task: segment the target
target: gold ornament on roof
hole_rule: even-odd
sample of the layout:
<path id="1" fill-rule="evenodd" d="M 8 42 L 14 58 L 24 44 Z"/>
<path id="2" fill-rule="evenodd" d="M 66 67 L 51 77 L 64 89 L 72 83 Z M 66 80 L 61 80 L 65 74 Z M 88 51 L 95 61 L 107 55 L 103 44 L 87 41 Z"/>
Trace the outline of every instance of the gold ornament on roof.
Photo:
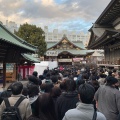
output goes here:
<path id="1" fill-rule="evenodd" d="M 73 48 L 73 45 L 70 45 L 70 48 Z"/>
<path id="2" fill-rule="evenodd" d="M 76 50 L 81 50 L 78 48 L 76 48 Z"/>
<path id="3" fill-rule="evenodd" d="M 68 41 L 64 39 L 62 42 L 64 44 L 68 43 Z"/>
<path id="4" fill-rule="evenodd" d="M 54 50 L 54 48 L 49 49 L 52 50 Z"/>

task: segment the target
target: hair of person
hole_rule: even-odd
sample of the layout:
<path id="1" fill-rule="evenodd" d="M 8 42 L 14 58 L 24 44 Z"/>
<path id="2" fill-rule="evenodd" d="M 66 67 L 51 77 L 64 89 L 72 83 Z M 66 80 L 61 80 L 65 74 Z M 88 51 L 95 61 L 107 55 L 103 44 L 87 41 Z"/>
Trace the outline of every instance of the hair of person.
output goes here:
<path id="1" fill-rule="evenodd" d="M 36 115 L 39 119 L 40 117 L 40 120 L 56 120 L 55 111 L 54 103 L 52 97 L 51 98 L 50 94 L 46 93 L 42 93 L 44 94 L 40 95 L 36 101 L 35 110 L 35 117 Z"/>
<path id="2" fill-rule="evenodd" d="M 95 75 L 93 75 L 92 77 L 91 75 L 91 80 L 97 80 L 99 78 Z"/>
<path id="3" fill-rule="evenodd" d="M 54 69 L 51 73 L 51 75 L 56 75 L 56 73 Z"/>
<path id="4" fill-rule="evenodd" d="M 58 79 L 56 75 L 54 77 L 52 74 L 51 79 L 53 83 L 57 83 Z"/>
<path id="5" fill-rule="evenodd" d="M 29 97 L 33 97 L 39 94 L 39 87 L 37 85 L 31 84 L 28 88 L 28 95 Z"/>
<path id="6" fill-rule="evenodd" d="M 42 80 L 44 79 L 43 75 L 39 75 L 39 79 Z"/>
<path id="7" fill-rule="evenodd" d="M 75 91 L 76 87 L 76 82 L 74 80 L 68 79 L 69 80 L 65 80 L 66 91 L 69 92 Z"/>
<path id="8" fill-rule="evenodd" d="M 55 86 L 51 89 L 50 95 L 55 98 L 59 97 L 61 94 L 61 89 L 59 87 Z"/>
<path id="9" fill-rule="evenodd" d="M 33 76 L 37 77 L 38 73 L 37 71 L 34 71 L 32 75 L 35 75 Z"/>
<path id="10" fill-rule="evenodd" d="M 23 88 L 23 84 L 20 82 L 16 82 L 12 84 L 12 88 L 11 88 L 13 96 L 14 95 L 18 95 L 22 93 Z"/>
<path id="11" fill-rule="evenodd" d="M 113 69 L 113 72 L 116 72 L 116 69 Z"/>
<path id="12" fill-rule="evenodd" d="M 85 83 L 85 81 L 86 80 L 82 79 L 78 81 L 78 86 L 80 86 L 80 85 Z"/>
<path id="13" fill-rule="evenodd" d="M 22 94 L 22 95 L 27 96 L 28 94 L 28 88 L 27 87 L 23 87 Z"/>
<path id="14" fill-rule="evenodd" d="M 47 74 L 48 70 L 45 69 L 43 73 L 43 74 Z"/>
<path id="15" fill-rule="evenodd" d="M 74 79 L 74 77 L 72 74 L 70 75 L 69 76 L 70 79 Z"/>
<path id="16" fill-rule="evenodd" d="M 101 73 L 100 74 L 99 76 L 102 78 L 105 78 L 105 74 Z"/>
<path id="17" fill-rule="evenodd" d="M 62 80 L 62 78 L 59 74 L 58 76 L 58 80 Z"/>
<path id="18" fill-rule="evenodd" d="M 113 87 L 111 86 L 118 82 L 118 81 L 115 77 L 111 76 L 108 76 L 107 78 L 106 76 L 106 83 L 107 81 L 106 85 L 109 86 Z"/>
<path id="19" fill-rule="evenodd" d="M 39 79 L 34 76 L 34 75 L 30 75 L 28 78 L 29 81 L 37 85 L 39 84 L 38 80 Z"/>
<path id="20" fill-rule="evenodd" d="M 120 76 L 120 71 L 118 71 L 118 75 Z"/>
<path id="21" fill-rule="evenodd" d="M 50 75 L 49 71 L 46 75 L 47 76 L 45 77 L 50 79 Z"/>
<path id="22" fill-rule="evenodd" d="M 65 91 L 66 90 L 66 86 L 64 81 L 61 82 L 59 88 L 60 86 L 61 91 Z"/>
<path id="23" fill-rule="evenodd" d="M 104 73 L 104 70 L 102 69 L 101 68 L 100 73 Z"/>
<path id="24" fill-rule="evenodd" d="M 43 86 L 44 90 L 42 90 L 46 93 L 50 93 L 53 87 L 54 87 L 53 83 L 45 83 L 44 88 Z"/>
<path id="25" fill-rule="evenodd" d="M 64 72 L 63 77 L 68 77 L 68 75 L 69 74 L 65 73 Z"/>
<path id="26" fill-rule="evenodd" d="M 55 70 L 55 74 L 58 75 L 59 75 L 59 74 L 58 70 Z"/>
<path id="27" fill-rule="evenodd" d="M 95 91 L 96 92 L 100 86 L 98 81 L 97 80 L 93 80 L 87 83 L 91 85 L 94 87 Z"/>
<path id="28" fill-rule="evenodd" d="M 112 76 L 112 71 L 109 71 L 108 74 L 110 76 Z"/>
<path id="29" fill-rule="evenodd" d="M 92 73 L 94 76 L 96 74 L 95 70 L 93 70 Z"/>
<path id="30" fill-rule="evenodd" d="M 38 79 L 38 85 L 40 86 L 42 84 L 42 80 L 40 79 Z"/>
<path id="31" fill-rule="evenodd" d="M 89 80 L 89 77 L 88 73 L 84 73 L 82 76 L 83 79 L 88 80 Z"/>
<path id="32" fill-rule="evenodd" d="M 95 90 L 93 86 L 89 84 L 85 83 L 85 84 L 80 85 L 78 90 L 78 94 L 80 94 L 80 98 L 82 102 L 83 103 L 87 104 L 91 104 L 93 100 L 95 92 Z"/>

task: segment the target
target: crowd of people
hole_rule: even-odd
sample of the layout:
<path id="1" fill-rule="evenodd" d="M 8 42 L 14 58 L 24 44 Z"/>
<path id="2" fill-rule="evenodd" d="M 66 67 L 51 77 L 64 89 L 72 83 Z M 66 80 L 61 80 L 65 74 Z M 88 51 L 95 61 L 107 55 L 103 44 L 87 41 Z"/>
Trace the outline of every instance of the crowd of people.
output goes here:
<path id="1" fill-rule="evenodd" d="M 59 69 L 59 67 L 52 70 L 47 69 L 43 71 L 43 75 L 39 75 L 36 71 L 32 72 L 34 73 L 28 77 L 28 82 L 25 86 L 19 81 L 13 83 L 4 91 L 0 94 L 0 120 L 11 120 L 10 117 L 12 118 L 10 112 L 6 112 L 8 106 L 7 105 L 8 101 L 10 106 L 14 106 L 16 104 L 18 105 L 19 113 L 21 119 L 17 119 L 20 120 L 120 120 L 120 97 L 119 84 L 120 74 L 114 69 L 110 70 L 101 68 L 94 68 L 90 69 L 90 68 L 85 66 L 83 67 L 70 66 L 68 67 L 64 67 L 63 69 Z M 6 99 L 8 100 L 6 103 Z M 19 103 L 15 103 L 18 102 L 19 100 Z M 23 98 L 20 97 L 25 97 Z"/>

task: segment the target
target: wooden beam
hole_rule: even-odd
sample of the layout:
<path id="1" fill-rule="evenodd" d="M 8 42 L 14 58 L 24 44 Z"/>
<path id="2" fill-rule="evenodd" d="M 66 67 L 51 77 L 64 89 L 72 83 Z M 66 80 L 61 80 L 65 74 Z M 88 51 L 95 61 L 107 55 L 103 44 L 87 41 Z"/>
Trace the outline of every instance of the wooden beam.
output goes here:
<path id="1" fill-rule="evenodd" d="M 15 77 L 17 81 L 18 79 L 18 64 L 16 62 L 16 77 Z"/>
<path id="2" fill-rule="evenodd" d="M 6 63 L 3 63 L 3 88 L 5 88 L 6 84 Z"/>

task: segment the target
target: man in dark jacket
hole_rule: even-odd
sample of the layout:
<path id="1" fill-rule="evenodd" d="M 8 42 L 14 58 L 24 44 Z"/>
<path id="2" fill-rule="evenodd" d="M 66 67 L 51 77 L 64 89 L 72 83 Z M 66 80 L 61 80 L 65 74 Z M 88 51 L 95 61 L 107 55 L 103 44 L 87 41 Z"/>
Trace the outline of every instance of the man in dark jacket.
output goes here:
<path id="1" fill-rule="evenodd" d="M 75 81 L 71 80 L 66 80 L 65 83 L 66 88 L 66 92 L 63 92 L 60 96 L 60 98 L 59 96 L 56 102 L 56 112 L 57 118 L 58 120 L 62 120 L 62 119 L 67 111 L 70 109 L 76 108 L 76 103 L 79 101 L 78 94 L 75 90 L 76 90 L 76 85 Z"/>

